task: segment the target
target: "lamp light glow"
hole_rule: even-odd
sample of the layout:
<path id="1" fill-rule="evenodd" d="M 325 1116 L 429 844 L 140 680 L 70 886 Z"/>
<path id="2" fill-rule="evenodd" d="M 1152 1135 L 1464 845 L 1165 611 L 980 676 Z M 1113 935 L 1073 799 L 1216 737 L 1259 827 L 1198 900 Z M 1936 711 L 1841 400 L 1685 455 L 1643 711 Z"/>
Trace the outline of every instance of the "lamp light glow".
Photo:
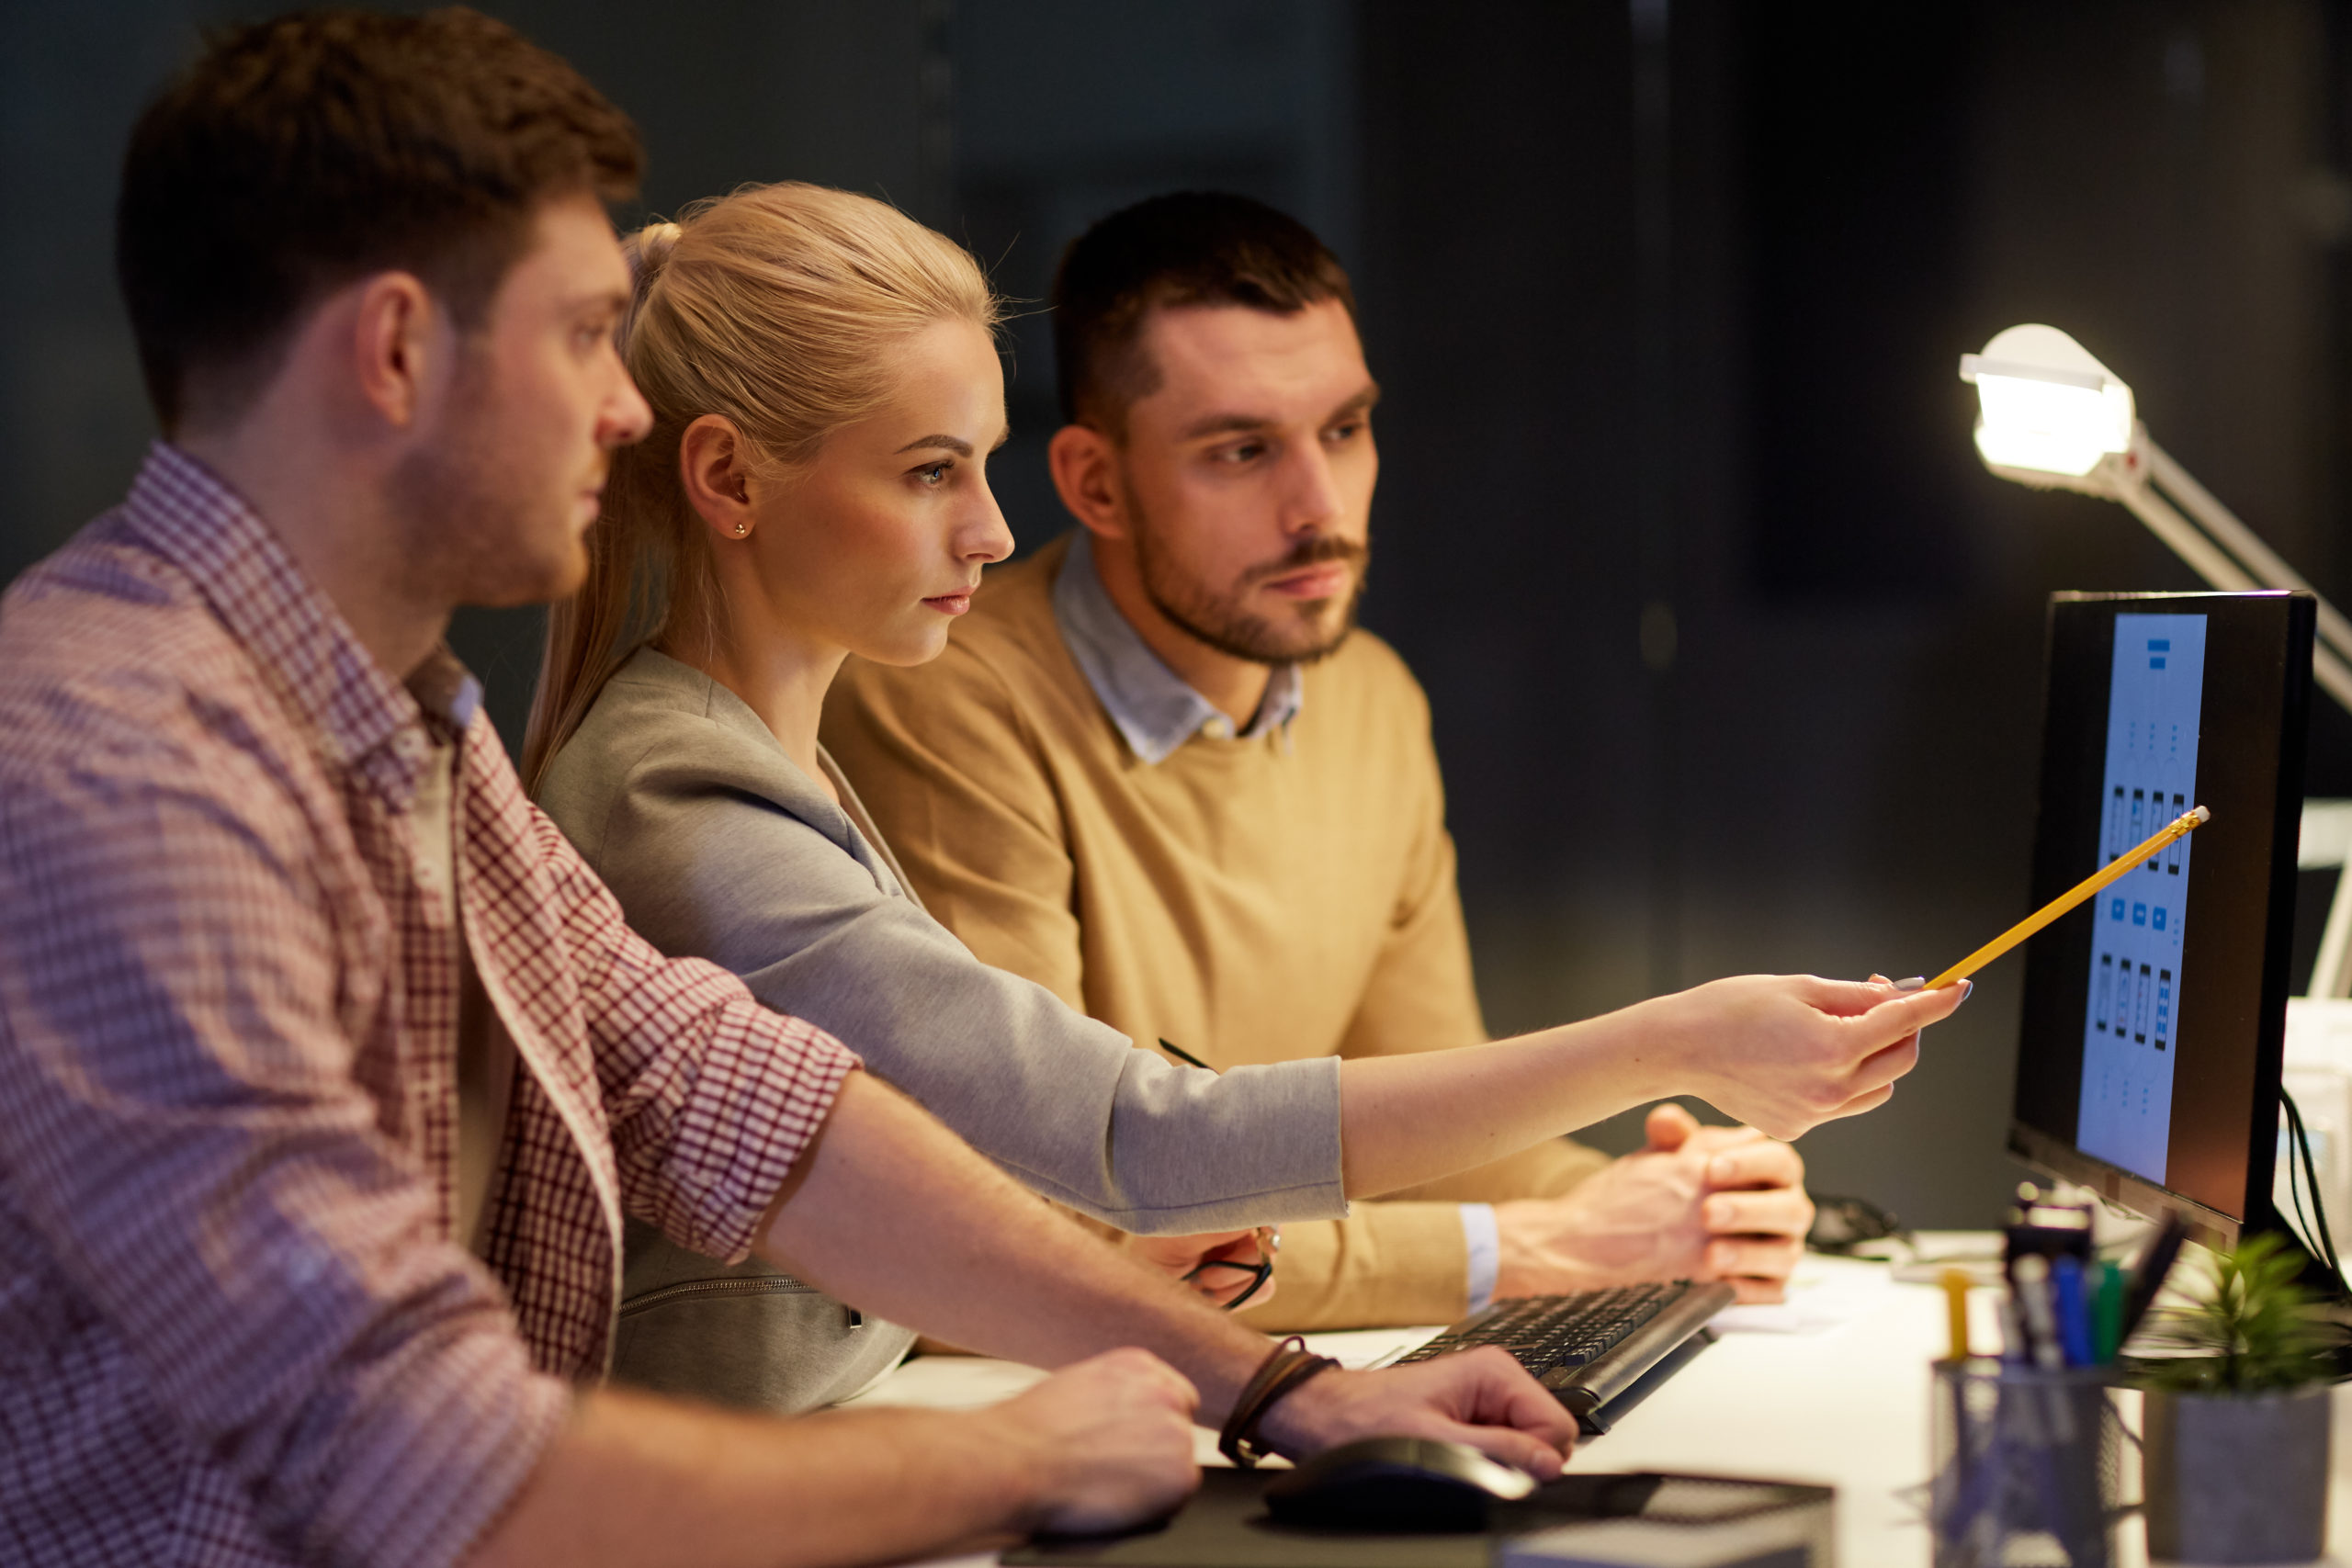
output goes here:
<path id="1" fill-rule="evenodd" d="M 1963 355 L 1960 377 L 1977 387 L 1980 409 L 1974 440 L 1984 461 L 1992 468 L 2082 478 L 2109 455 L 2128 452 L 2133 435 L 2134 408 L 2131 389 L 2067 334 L 2041 324 L 2009 328 L 1988 343 L 1983 354 Z"/>
<path id="2" fill-rule="evenodd" d="M 2119 502 L 2216 590 L 2233 593 L 2263 590 L 2308 592 L 2317 600 L 2313 676 L 2317 684 L 2352 711 L 2352 619 L 2348 619 L 2154 441 L 2136 415 L 2131 389 L 2069 335 L 2045 324 L 2023 324 L 1998 333 L 1980 353 L 1962 355 L 1959 375 L 1979 389 L 1975 443 L 1988 470 L 2033 488 L 2070 490 Z M 2352 951 L 2347 951 L 2344 972 L 2352 981 Z M 2352 897 L 2352 874 L 2344 883 Z"/>

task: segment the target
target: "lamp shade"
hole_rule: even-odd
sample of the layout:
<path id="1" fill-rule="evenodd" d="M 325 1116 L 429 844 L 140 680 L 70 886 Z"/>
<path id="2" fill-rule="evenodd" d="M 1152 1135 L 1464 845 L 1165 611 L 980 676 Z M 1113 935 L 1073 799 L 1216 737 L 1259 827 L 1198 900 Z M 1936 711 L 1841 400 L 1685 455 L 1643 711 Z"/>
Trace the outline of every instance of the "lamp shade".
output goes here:
<path id="1" fill-rule="evenodd" d="M 1980 409 L 1974 438 L 1984 462 L 1993 468 L 2084 477 L 2108 455 L 2126 452 L 2132 444 L 2134 416 L 2132 390 L 2069 335 L 2047 325 L 2027 324 L 2007 328 L 1989 341 L 1981 354 L 1962 355 L 1960 374 L 1977 388 Z"/>

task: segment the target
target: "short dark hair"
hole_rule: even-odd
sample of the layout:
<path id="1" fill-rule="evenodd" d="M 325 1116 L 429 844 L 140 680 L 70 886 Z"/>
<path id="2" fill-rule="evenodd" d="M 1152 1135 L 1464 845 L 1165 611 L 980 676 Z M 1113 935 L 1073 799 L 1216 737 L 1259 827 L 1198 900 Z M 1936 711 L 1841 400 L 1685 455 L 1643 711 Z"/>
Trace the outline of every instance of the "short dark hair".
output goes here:
<path id="1" fill-rule="evenodd" d="M 1335 299 L 1354 317 L 1356 307 L 1348 276 L 1331 252 L 1304 224 L 1261 202 L 1234 194 L 1190 191 L 1155 197 L 1102 219 L 1068 246 L 1057 271 L 1051 298 L 1059 401 L 1065 423 L 1092 423 L 1115 439 L 1123 434 L 1127 408 L 1158 389 L 1158 372 L 1140 347 L 1146 316 L 1156 308 L 1228 303 L 1284 315 Z"/>
<path id="2" fill-rule="evenodd" d="M 117 214 L 117 266 L 152 403 L 167 435 L 189 414 L 192 382 L 207 417 L 234 417 L 268 381 L 299 315 L 322 294 L 376 270 L 409 270 L 424 279 L 463 326 L 477 323 L 505 274 L 526 249 L 537 210 L 547 201 L 582 193 L 614 202 L 634 194 L 643 158 L 634 125 L 569 65 L 503 23 L 460 6 L 405 17 L 346 11 L 300 13 L 222 32 L 146 109 L 130 139 Z"/>

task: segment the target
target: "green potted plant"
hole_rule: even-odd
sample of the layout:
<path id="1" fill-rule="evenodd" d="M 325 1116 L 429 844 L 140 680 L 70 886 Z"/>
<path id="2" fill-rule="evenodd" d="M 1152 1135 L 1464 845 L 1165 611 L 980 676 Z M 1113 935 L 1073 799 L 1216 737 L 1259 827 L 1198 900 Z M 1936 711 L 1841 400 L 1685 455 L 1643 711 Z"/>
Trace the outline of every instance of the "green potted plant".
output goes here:
<path id="1" fill-rule="evenodd" d="M 2324 1547 L 2329 1463 L 2331 1352 L 2342 1333 L 2321 1315 L 2321 1300 L 2298 1280 L 2301 1260 L 2273 1235 L 2248 1237 L 2234 1250 L 2210 1255 L 2191 1304 L 2158 1310 L 2143 1342 L 2159 1355 L 2139 1361 L 2139 1382 L 2146 1391 L 2143 1480 L 2149 1551 L 2154 1558 L 2230 1564 L 2298 1562 L 2317 1559 Z"/>

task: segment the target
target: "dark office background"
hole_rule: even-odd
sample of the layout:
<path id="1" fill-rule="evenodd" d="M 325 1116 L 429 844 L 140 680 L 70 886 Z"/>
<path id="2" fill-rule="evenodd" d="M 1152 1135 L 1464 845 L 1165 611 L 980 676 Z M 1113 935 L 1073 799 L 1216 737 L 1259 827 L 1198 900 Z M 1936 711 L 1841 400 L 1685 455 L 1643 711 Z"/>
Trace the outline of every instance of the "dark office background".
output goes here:
<path id="1" fill-rule="evenodd" d="M 2043 604 L 2052 589 L 2199 586 L 2120 507 L 2002 484 L 1975 465 L 1956 356 L 2022 320 L 2064 326 L 2132 384 L 2159 439 L 2331 594 L 2351 590 L 2352 19 L 2321 0 L 2045 0 L 2004 4 L 1668 0 L 1430 5 L 1404 0 L 515 0 L 487 6 L 571 59 L 640 120 L 651 151 L 650 211 L 752 180 L 801 177 L 880 193 L 973 246 L 1012 296 L 1040 301 L 1058 247 L 1094 217 L 1157 190 L 1210 185 L 1261 195 L 1314 224 L 1355 272 L 1384 407 L 1371 625 L 1399 646 L 1431 692 L 1489 1023 L 1501 1032 L 1584 1015 L 1731 971 L 1932 971 L 2024 910 Z M 205 26 L 275 7 L 165 0 L 17 1 L 0 13 L 0 581 L 12 577 L 120 492 L 151 432 L 107 262 L 115 169 L 130 118 Z M 1984 1224 L 2016 1174 L 2001 1153 L 2020 987 L 2015 961 L 1991 970 L 1887 1110 L 1804 1140 L 1817 1187 L 1873 1195 L 1920 1224 Z M 1053 405 L 1046 322 L 1032 313 L 1010 333 L 1015 441 L 1001 460 L 1000 496 L 1024 547 L 1064 526 L 1041 462 Z M 456 632 L 513 740 L 537 662 L 534 615 L 467 615 Z M 2311 794 L 2352 795 L 2352 721 L 2330 706 L 2314 718 Z"/>

